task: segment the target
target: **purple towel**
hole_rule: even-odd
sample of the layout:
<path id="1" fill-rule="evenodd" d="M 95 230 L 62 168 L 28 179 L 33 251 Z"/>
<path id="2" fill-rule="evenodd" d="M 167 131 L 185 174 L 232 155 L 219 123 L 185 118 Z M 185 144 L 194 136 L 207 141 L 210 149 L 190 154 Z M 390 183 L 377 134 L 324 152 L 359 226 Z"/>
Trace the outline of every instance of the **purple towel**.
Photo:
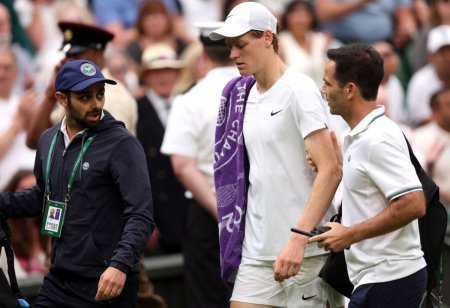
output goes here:
<path id="1" fill-rule="evenodd" d="M 217 122 L 215 138 L 214 177 L 216 190 L 219 222 L 219 232 L 221 264 L 221 277 L 230 286 L 230 277 L 234 275 L 240 263 L 242 254 L 242 247 L 245 229 L 245 218 L 248 175 L 249 167 L 243 137 L 243 124 L 245 105 L 249 92 L 256 80 L 251 76 L 245 77 L 240 76 L 230 81 L 225 87 L 222 94 Z"/>

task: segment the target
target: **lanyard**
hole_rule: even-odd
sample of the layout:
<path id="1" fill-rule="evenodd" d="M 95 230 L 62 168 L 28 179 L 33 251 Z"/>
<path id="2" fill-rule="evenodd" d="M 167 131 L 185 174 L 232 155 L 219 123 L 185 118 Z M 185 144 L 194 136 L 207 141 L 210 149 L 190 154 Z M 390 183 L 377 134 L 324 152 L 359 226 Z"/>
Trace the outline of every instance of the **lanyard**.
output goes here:
<path id="1" fill-rule="evenodd" d="M 70 199 L 70 193 L 75 177 L 76 172 L 80 165 L 83 156 L 96 136 L 95 134 L 87 139 L 79 153 L 71 172 L 68 180 L 67 189 L 65 197 L 65 202 L 68 202 Z M 53 137 L 50 146 L 47 159 L 46 170 L 46 191 L 45 193 L 48 200 L 50 196 L 50 175 L 49 177 L 50 172 L 51 162 L 58 133 L 57 131 Z"/>

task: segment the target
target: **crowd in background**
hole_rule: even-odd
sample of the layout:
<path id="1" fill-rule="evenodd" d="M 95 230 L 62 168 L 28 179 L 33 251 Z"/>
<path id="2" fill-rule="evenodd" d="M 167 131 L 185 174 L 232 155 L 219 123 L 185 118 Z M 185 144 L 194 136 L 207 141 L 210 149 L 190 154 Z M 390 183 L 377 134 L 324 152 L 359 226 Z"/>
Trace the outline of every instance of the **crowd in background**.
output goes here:
<path id="1" fill-rule="evenodd" d="M 65 56 L 61 48 L 64 35 L 57 22 L 72 22 L 99 26 L 115 35 L 105 52 L 104 67 L 115 80 L 119 81 L 133 98 L 137 107 L 130 108 L 137 119 L 129 128 L 144 143 L 152 186 L 156 221 L 162 223 L 147 246 L 146 255 L 181 252 L 184 205 L 190 196 L 177 181 L 169 160 L 160 150 L 171 103 L 175 96 L 186 91 L 207 73 L 195 23 L 222 21 L 236 4 L 245 1 L 207 0 L 0 0 L 0 191 L 15 191 L 33 184 L 29 178 L 34 162 L 34 151 L 27 146 L 27 133 L 35 112 L 44 98 L 55 67 Z M 327 49 L 345 44 L 363 43 L 372 45 L 384 59 L 385 75 L 378 94 L 378 101 L 386 107 L 386 115 L 403 127 L 424 167 L 440 187 L 442 201 L 450 206 L 450 1 L 446 0 L 363 0 L 356 1 L 312 0 L 260 0 L 278 17 L 280 54 L 287 64 L 308 75 L 321 87 Z M 29 220 L 22 222 L 12 222 L 15 250 L 23 276 L 44 273 L 46 243 L 38 236 L 39 222 Z M 343 137 L 348 128 L 342 119 L 330 115 L 330 127 Z M 154 120 L 148 121 L 150 116 L 145 107 L 151 100 L 156 112 Z M 171 220 L 176 229 L 167 227 Z"/>

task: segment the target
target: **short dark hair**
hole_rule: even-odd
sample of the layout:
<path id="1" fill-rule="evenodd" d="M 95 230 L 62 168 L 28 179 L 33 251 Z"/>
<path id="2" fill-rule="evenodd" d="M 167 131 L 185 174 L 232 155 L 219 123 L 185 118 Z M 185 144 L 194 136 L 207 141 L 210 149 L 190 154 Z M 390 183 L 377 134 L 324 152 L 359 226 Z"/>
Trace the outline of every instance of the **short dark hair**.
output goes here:
<path id="1" fill-rule="evenodd" d="M 207 55 L 210 59 L 212 61 L 216 63 L 224 66 L 228 65 L 232 62 L 230 58 L 230 50 L 226 45 L 222 46 L 215 45 L 217 46 L 204 46 L 204 50 Z"/>
<path id="2" fill-rule="evenodd" d="M 350 82 L 352 82 L 356 84 L 360 90 L 362 97 L 367 100 L 375 100 L 377 96 L 379 86 L 384 76 L 383 60 L 379 53 L 371 46 L 359 44 L 355 44 L 353 45 L 348 45 L 335 49 L 328 50 L 327 54 L 328 58 L 336 63 L 335 73 L 334 77 L 339 83 L 341 87 Z"/>
<path id="3" fill-rule="evenodd" d="M 450 92 L 450 87 L 444 87 L 438 90 L 439 91 L 434 92 L 430 99 L 430 102 L 429 102 L 431 110 L 436 111 L 439 107 L 439 96 L 444 93 L 446 92 Z"/>

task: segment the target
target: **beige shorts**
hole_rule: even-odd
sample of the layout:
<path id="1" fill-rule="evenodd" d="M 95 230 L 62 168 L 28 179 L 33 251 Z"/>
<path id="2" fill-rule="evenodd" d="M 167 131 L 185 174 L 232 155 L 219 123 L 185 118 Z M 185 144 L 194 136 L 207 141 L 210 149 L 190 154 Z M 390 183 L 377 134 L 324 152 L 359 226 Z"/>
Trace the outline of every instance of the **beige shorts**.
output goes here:
<path id="1" fill-rule="evenodd" d="M 344 307 L 344 298 L 330 286 L 323 281 L 318 275 L 326 259 L 326 255 L 305 258 L 299 273 L 295 276 L 281 282 L 274 281 L 273 261 L 262 261 L 245 258 L 243 257 L 238 271 L 231 299 L 233 301 L 277 307 L 289 307 L 287 308 L 308 307 L 314 308 L 327 307 L 327 301 L 331 307 Z"/>

